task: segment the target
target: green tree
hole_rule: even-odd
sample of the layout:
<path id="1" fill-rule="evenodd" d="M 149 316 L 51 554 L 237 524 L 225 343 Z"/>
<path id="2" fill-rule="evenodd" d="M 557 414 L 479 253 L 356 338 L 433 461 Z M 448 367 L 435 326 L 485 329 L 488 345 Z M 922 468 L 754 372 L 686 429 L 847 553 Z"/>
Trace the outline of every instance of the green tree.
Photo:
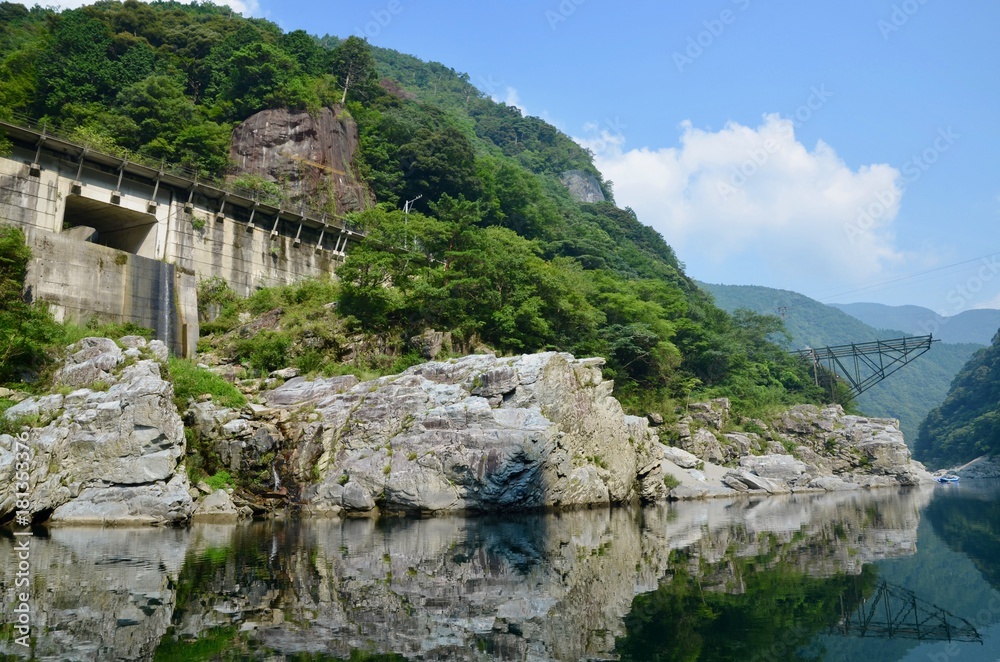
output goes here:
<path id="1" fill-rule="evenodd" d="M 341 104 L 346 103 L 349 92 L 352 99 L 364 102 L 373 98 L 377 94 L 378 76 L 374 58 L 367 41 L 355 36 L 351 36 L 344 40 L 331 52 L 331 72 L 340 82 L 343 88 Z"/>
<path id="2" fill-rule="evenodd" d="M 293 59 L 276 46 L 262 42 L 254 42 L 236 51 L 226 64 L 227 76 L 221 87 L 220 98 L 231 105 L 233 118 L 244 119 L 261 110 L 282 105 L 281 91 L 298 73 L 298 65 Z"/>
<path id="3" fill-rule="evenodd" d="M 114 76 L 108 54 L 112 49 L 112 35 L 108 26 L 78 10 L 63 12 L 56 20 L 47 51 L 39 61 L 38 78 L 40 83 L 39 110 L 43 113 L 58 114 L 64 105 L 75 102 L 80 103 L 105 100 L 112 87 Z"/>
<path id="4" fill-rule="evenodd" d="M 279 39 L 278 45 L 288 54 L 296 60 L 301 70 L 309 76 L 316 77 L 326 72 L 328 68 L 329 54 L 319 44 L 317 39 L 302 30 L 297 30 L 283 34 Z"/>
<path id="5" fill-rule="evenodd" d="M 45 349 L 59 336 L 59 329 L 43 305 L 31 305 L 26 296 L 24 290 L 28 264 L 31 258 L 30 248 L 25 244 L 23 232 L 18 228 L 3 225 L 0 229 L 0 383 L 16 382 L 23 371 L 37 371 L 46 363 Z"/>
<path id="6" fill-rule="evenodd" d="M 184 94 L 184 83 L 177 76 L 155 75 L 127 87 L 120 92 L 117 99 L 118 106 L 137 124 L 139 144 L 146 144 L 156 141 L 157 155 L 168 159 L 173 156 L 172 144 L 183 130 L 193 123 L 196 111 L 194 103 Z"/>
<path id="7" fill-rule="evenodd" d="M 446 126 L 437 130 L 419 129 L 412 141 L 402 146 L 399 151 L 401 169 L 404 173 L 402 197 L 410 200 L 420 195 L 429 202 L 445 195 L 455 198 L 462 196 L 473 200 L 481 197 L 482 183 L 476 172 L 475 153 L 469 141 L 458 127 Z M 419 205 L 424 206 L 422 199 Z"/>
<path id="8" fill-rule="evenodd" d="M 981 455 L 1000 453 L 1000 331 L 994 337 L 991 346 L 977 352 L 954 378 L 947 396 L 942 404 L 931 411 L 920 426 L 915 451 L 919 458 L 934 465 L 940 465 L 964 463 Z"/>

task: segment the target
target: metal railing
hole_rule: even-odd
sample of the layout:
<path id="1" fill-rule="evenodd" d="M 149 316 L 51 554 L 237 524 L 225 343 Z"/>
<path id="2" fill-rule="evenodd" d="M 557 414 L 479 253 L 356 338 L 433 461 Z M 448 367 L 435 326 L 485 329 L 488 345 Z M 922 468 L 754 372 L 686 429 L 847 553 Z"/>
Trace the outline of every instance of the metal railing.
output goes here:
<path id="1" fill-rule="evenodd" d="M 13 113 L 0 117 L 0 128 L 6 124 L 36 133 L 42 138 L 50 137 L 59 140 L 79 149 L 84 152 L 100 154 L 112 158 L 127 160 L 128 163 L 145 167 L 164 174 L 187 180 L 194 185 L 200 185 L 213 188 L 223 193 L 241 197 L 291 213 L 318 221 L 327 218 L 338 219 L 345 229 L 364 237 L 367 232 L 359 225 L 352 222 L 345 216 L 301 202 L 297 205 L 282 201 L 275 201 L 267 198 L 267 194 L 262 195 L 260 191 L 234 185 L 223 178 L 207 176 L 202 172 L 194 168 L 177 164 L 169 164 L 164 160 L 158 161 L 142 154 L 125 149 L 110 151 L 104 145 L 89 145 L 80 140 L 80 136 L 69 136 L 58 129 L 54 129 L 44 121 L 40 121 L 20 114 Z M 235 176 L 240 174 L 229 168 L 226 174 Z"/>

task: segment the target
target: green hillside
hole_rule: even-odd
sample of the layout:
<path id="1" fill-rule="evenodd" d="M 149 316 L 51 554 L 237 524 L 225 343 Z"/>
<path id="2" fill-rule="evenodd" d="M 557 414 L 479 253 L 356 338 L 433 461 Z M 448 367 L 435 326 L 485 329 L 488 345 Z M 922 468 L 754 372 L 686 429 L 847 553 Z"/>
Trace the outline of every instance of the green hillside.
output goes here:
<path id="1" fill-rule="evenodd" d="M 394 365 L 414 351 L 409 339 L 429 328 L 451 332 L 457 352 L 487 347 L 506 354 L 553 349 L 607 357 L 606 371 L 627 407 L 640 414 L 653 409 L 672 415 L 676 399 L 725 395 L 743 412 L 823 398 L 807 369 L 765 338 L 781 327 L 774 317 L 726 314 L 686 276 L 671 247 L 629 209 L 617 208 L 589 153 L 551 125 L 491 100 L 451 67 L 372 47 L 359 38 L 316 37 L 301 31 L 285 33 L 277 25 L 213 5 L 106 1 L 66 12 L 0 2 L 0 117 L 31 119 L 76 142 L 137 161 L 174 163 L 196 169 L 204 182 L 240 175 L 228 158 L 233 128 L 260 110 L 280 108 L 314 112 L 326 106 L 355 119 L 361 136 L 353 167 L 374 193 L 379 205 L 349 219 L 367 229 L 369 239 L 352 251 L 338 273 L 336 327 L 340 336 L 309 357 L 295 355 L 296 339 L 265 337 L 293 350 L 272 352 L 287 361 L 308 363 L 312 370 L 333 370 L 323 363 L 349 356 L 357 364 Z M 610 201 L 587 205 L 573 200 L 559 176 L 568 169 L 592 176 Z M 224 333 L 237 318 L 225 315 L 205 328 Z M 407 216 L 400 210 L 404 201 L 417 201 Z"/>
<path id="2" fill-rule="evenodd" d="M 908 334 L 901 331 L 874 328 L 836 308 L 825 305 L 798 293 L 757 286 L 700 285 L 710 292 L 719 306 L 731 312 L 740 308 L 747 308 L 761 314 L 783 315 L 786 328 L 791 336 L 790 348 L 816 347 L 901 337 Z M 931 409 L 944 400 L 953 377 L 981 345 L 934 343 L 930 351 L 857 398 L 856 403 L 860 410 L 873 416 L 898 418 L 905 437 L 912 448 L 916 440 L 920 424 Z"/>
<path id="3" fill-rule="evenodd" d="M 852 303 L 850 304 L 829 304 L 833 307 L 843 311 L 869 325 L 879 328 L 899 329 L 914 335 L 922 335 L 931 334 L 945 342 L 956 343 L 973 343 L 983 345 L 989 344 L 993 336 L 1000 327 L 1000 310 L 988 309 L 968 310 L 953 316 L 942 316 L 927 308 L 909 305 L 905 306 L 890 306 L 874 303 Z"/>
<path id="4" fill-rule="evenodd" d="M 1000 453 L 1000 332 L 989 347 L 979 350 L 957 374 L 943 403 L 932 411 L 920 427 L 915 450 L 918 457 L 935 466 L 965 463 L 981 455 Z"/>

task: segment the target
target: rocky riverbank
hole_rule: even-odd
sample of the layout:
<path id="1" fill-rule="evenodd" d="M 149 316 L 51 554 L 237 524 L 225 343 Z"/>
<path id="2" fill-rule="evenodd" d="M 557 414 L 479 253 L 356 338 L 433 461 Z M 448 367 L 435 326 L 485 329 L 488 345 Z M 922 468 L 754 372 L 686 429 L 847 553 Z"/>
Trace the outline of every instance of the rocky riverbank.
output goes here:
<path id="1" fill-rule="evenodd" d="M 186 521 L 192 513 L 192 500 L 184 467 L 185 439 L 182 421 L 172 400 L 173 386 L 161 376 L 161 362 L 166 359 L 167 349 L 159 340 L 148 344 L 142 337 L 126 337 L 117 342 L 104 338 L 87 338 L 70 347 L 64 365 L 55 375 L 55 393 L 25 399 L 5 412 L 6 419 L 25 423 L 18 440 L 30 450 L 26 482 L 19 479 L 21 457 L 15 462 L 15 437 L 0 434 L 0 520 L 8 519 L 22 510 L 35 522 L 48 520 L 55 524 L 168 524 Z M 27 482 L 27 489 L 18 496 L 17 484 Z"/>
<path id="2" fill-rule="evenodd" d="M 222 408 L 210 401 L 190 402 L 183 421 L 172 401 L 172 387 L 160 374 L 164 347 L 132 337 L 119 340 L 86 339 L 71 348 L 53 395 L 27 398 L 6 412 L 7 419 L 31 423 L 21 432 L 33 453 L 29 471 L 28 512 L 35 521 L 50 519 L 53 523 L 168 524 L 194 518 L 227 521 L 289 508 L 316 515 L 481 512 L 608 505 L 628 502 L 813 491 L 835 491 L 930 482 L 931 476 L 911 458 L 896 421 L 845 415 L 840 407 L 796 406 L 769 421 L 735 420 L 725 399 L 693 404 L 675 423 L 626 415 L 602 375 L 603 358 L 580 359 L 556 352 L 509 357 L 482 354 L 418 365 L 396 375 L 363 382 L 352 376 L 308 380 L 298 376 L 259 394 L 255 402 L 240 410 Z M 12 517 L 16 509 L 14 437 L 2 435 L 0 441 L 0 520 Z M 214 490 L 203 482 L 191 487 L 183 461 L 190 453 L 235 477 L 236 489 Z"/>

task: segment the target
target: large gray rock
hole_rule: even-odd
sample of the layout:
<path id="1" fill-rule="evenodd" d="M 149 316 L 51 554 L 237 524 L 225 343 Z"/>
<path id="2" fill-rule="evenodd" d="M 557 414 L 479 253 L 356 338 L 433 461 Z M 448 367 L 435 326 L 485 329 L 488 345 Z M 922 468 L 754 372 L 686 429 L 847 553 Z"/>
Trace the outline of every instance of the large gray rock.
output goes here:
<path id="1" fill-rule="evenodd" d="M 99 381 L 110 383 L 114 381 L 113 372 L 125 360 L 125 356 L 115 341 L 107 338 L 84 338 L 70 347 L 70 353 L 67 357 L 62 368 L 57 371 L 55 377 L 56 384 L 73 387 L 88 387 Z"/>
<path id="2" fill-rule="evenodd" d="M 678 446 L 696 456 L 703 461 L 722 464 L 726 459 L 726 455 L 717 437 L 710 430 L 703 428 L 697 428 L 687 437 L 680 437 L 678 441 Z"/>
<path id="3" fill-rule="evenodd" d="M 159 481 L 146 485 L 135 486 L 127 485 L 114 485 L 87 487 L 81 490 L 78 496 L 57 507 L 51 515 L 51 523 L 55 525 L 159 525 L 187 520 L 191 514 L 191 499 L 188 493 L 189 486 L 185 475 L 181 472 L 173 475 L 168 482 Z"/>
<path id="4" fill-rule="evenodd" d="M 744 469 L 728 472 L 722 481 L 726 486 L 733 487 L 737 482 L 741 483 L 751 490 L 758 490 L 773 494 L 789 493 L 790 489 L 783 481 L 768 479 L 752 473 Z"/>
<path id="5" fill-rule="evenodd" d="M 572 198 L 579 202 L 589 203 L 604 202 L 605 198 L 604 194 L 596 177 L 588 173 L 578 170 L 570 170 L 562 173 L 560 177 L 561 182 L 567 187 Z"/>
<path id="6" fill-rule="evenodd" d="M 601 378 L 602 359 L 576 359 L 569 354 L 551 353 L 501 358 L 490 355 L 474 355 L 455 360 L 422 364 L 397 375 L 341 388 L 293 380 L 265 395 L 270 406 L 295 409 L 302 404 L 315 405 L 320 421 L 299 427 L 304 447 L 316 442 L 319 451 L 314 463 L 319 477 L 302 495 L 313 512 L 365 511 L 375 509 L 428 512 L 455 511 L 492 511 L 551 506 L 574 506 L 623 502 L 643 495 L 639 469 L 654 466 L 653 453 L 659 442 L 644 418 L 626 416 L 611 394 L 613 384 Z"/>
<path id="7" fill-rule="evenodd" d="M 199 503 L 192 517 L 192 521 L 198 522 L 231 523 L 251 517 L 250 508 L 238 508 L 225 490 L 219 489 L 204 497 Z"/>
<path id="8" fill-rule="evenodd" d="M 857 489 L 861 486 L 859 484 L 846 482 L 842 478 L 835 476 L 821 476 L 811 480 L 808 486 L 830 491 L 843 491 Z"/>
<path id="9" fill-rule="evenodd" d="M 271 182 L 280 183 L 283 192 L 294 207 L 304 203 L 316 209 L 333 207 L 338 214 L 367 209 L 374 205 L 374 196 L 354 173 L 353 161 L 358 145 L 357 125 L 348 113 L 325 107 L 315 112 L 267 109 L 249 117 L 234 129 L 230 152 L 230 158 L 238 174 L 258 175 Z"/>
<path id="10" fill-rule="evenodd" d="M 25 430 L 27 444 L 32 450 L 29 472 L 28 508 L 15 508 L 13 437 L 0 436 L 0 518 L 17 510 L 26 510 L 33 518 L 50 511 L 54 523 L 160 524 L 186 520 L 191 512 L 188 480 L 181 464 L 186 450 L 182 422 L 172 401 L 173 387 L 161 377 L 159 363 L 144 359 L 117 371 L 123 353 L 112 340 L 86 339 L 77 345 L 58 374 L 63 383 L 85 373 L 79 367 L 86 366 L 105 374 L 112 385 L 105 390 L 77 389 L 68 394 L 29 398 L 19 405 L 46 413 L 53 419 L 43 427 Z"/>
<path id="11" fill-rule="evenodd" d="M 730 415 L 731 404 L 728 398 L 717 398 L 709 401 L 692 403 L 688 406 L 688 411 L 690 416 L 717 431 L 721 431 L 729 419 Z"/>
<path id="12" fill-rule="evenodd" d="M 807 465 L 790 455 L 765 455 L 757 456 L 750 455 L 741 458 L 739 462 L 740 466 L 759 476 L 792 484 L 805 474 L 807 470 Z"/>
<path id="13" fill-rule="evenodd" d="M 738 464 L 743 471 L 729 476 L 722 483 L 732 488 L 779 490 L 787 488 L 836 490 L 848 488 L 914 485 L 932 482 L 932 477 L 920 463 L 913 461 L 895 419 L 876 419 L 846 414 L 838 404 L 821 408 L 813 405 L 796 405 L 782 412 L 768 421 L 751 421 L 760 433 L 721 433 L 726 443 L 720 448 L 716 431 L 725 426 L 730 414 L 728 400 L 718 399 L 708 402 L 689 404 L 688 414 L 673 426 L 677 446 L 708 462 Z M 755 487 L 742 480 L 745 473 L 768 480 L 769 484 Z M 815 481 L 820 477 L 837 477 L 839 480 Z M 765 450 L 766 455 L 754 456 L 759 449 Z M 792 455 L 787 454 L 786 448 L 795 448 Z"/>
<path id="14" fill-rule="evenodd" d="M 694 468 L 703 461 L 691 453 L 680 448 L 672 447 L 665 447 L 663 451 L 663 457 L 680 467 L 688 469 Z"/>
<path id="15" fill-rule="evenodd" d="M 271 406 L 299 407 L 318 404 L 331 397 L 339 394 L 357 385 L 359 380 L 353 375 L 346 375 L 326 379 L 308 380 L 302 377 L 293 378 L 274 390 L 264 392 L 262 396 Z"/>

